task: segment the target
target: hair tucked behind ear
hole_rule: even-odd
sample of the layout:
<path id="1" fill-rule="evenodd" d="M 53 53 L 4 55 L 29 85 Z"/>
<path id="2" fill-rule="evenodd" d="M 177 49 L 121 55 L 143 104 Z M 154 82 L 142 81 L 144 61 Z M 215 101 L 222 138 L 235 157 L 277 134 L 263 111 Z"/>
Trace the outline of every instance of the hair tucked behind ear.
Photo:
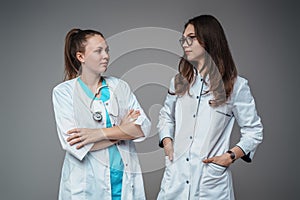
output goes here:
<path id="1" fill-rule="evenodd" d="M 99 35 L 104 38 L 103 34 L 98 31 L 92 30 L 83 30 L 76 28 L 70 30 L 67 34 L 65 38 L 64 58 L 65 64 L 65 73 L 64 80 L 68 80 L 72 79 L 76 77 L 80 74 L 81 67 L 81 63 L 80 62 L 76 57 L 76 53 L 79 52 L 84 53 L 86 44 L 88 38 L 95 35 Z"/>

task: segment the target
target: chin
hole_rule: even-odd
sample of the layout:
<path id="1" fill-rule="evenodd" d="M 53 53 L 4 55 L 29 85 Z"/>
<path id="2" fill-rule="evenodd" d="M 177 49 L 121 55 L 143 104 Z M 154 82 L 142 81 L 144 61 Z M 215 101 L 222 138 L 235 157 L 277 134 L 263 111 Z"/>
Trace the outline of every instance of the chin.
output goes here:
<path id="1" fill-rule="evenodd" d="M 188 56 L 186 57 L 187 61 L 191 61 L 189 62 L 195 61 L 195 58 L 191 56 Z"/>

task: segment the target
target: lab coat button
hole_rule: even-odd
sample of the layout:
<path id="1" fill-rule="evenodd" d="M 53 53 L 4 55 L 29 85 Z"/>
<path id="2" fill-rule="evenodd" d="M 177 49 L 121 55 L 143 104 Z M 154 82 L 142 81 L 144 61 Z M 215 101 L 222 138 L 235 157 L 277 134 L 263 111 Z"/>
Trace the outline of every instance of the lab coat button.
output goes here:
<path id="1" fill-rule="evenodd" d="M 106 103 L 106 106 L 108 106 L 108 103 Z"/>
<path id="2" fill-rule="evenodd" d="M 189 181 L 187 179 L 186 183 L 189 184 Z"/>
<path id="3" fill-rule="evenodd" d="M 193 117 L 195 118 L 196 116 L 194 113 Z"/>
<path id="4" fill-rule="evenodd" d="M 189 161 L 189 158 L 186 158 L 186 161 Z"/>
<path id="5" fill-rule="evenodd" d="M 192 136 L 190 136 L 190 139 L 192 139 Z"/>
<path id="6" fill-rule="evenodd" d="M 195 97 L 198 99 L 199 99 L 199 96 Z"/>

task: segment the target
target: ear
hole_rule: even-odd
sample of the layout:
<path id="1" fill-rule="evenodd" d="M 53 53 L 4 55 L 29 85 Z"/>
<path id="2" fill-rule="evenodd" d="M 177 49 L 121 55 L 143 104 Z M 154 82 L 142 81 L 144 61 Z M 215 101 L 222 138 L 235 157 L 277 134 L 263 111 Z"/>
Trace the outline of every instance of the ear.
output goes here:
<path id="1" fill-rule="evenodd" d="M 84 60 L 84 54 L 80 52 L 76 52 L 76 58 L 82 63 L 86 62 Z"/>

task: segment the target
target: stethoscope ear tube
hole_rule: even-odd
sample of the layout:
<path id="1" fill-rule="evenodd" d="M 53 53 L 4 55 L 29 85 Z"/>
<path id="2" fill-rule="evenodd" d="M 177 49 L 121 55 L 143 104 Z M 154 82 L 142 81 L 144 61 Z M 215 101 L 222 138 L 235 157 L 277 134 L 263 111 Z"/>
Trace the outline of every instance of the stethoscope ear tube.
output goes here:
<path id="1" fill-rule="evenodd" d="M 92 109 L 92 105 L 95 100 L 98 94 L 99 95 L 101 91 L 101 89 L 106 88 L 106 87 L 111 89 L 110 92 L 111 90 L 111 97 L 112 95 L 114 100 L 115 98 L 116 102 L 111 102 L 114 104 L 116 103 L 118 105 L 118 102 L 116 98 L 116 95 L 114 95 L 112 90 L 108 85 L 103 85 L 101 86 L 97 89 L 97 93 L 94 96 L 90 104 L 90 105 L 89 109 L 93 116 L 93 119 L 96 121 L 101 122 L 103 119 L 102 112 L 100 111 L 93 112 Z M 114 107 L 110 108 L 113 110 L 112 115 L 116 117 L 117 115 L 118 117 L 118 111 L 119 107 L 117 108 L 117 112 L 116 113 Z"/>

